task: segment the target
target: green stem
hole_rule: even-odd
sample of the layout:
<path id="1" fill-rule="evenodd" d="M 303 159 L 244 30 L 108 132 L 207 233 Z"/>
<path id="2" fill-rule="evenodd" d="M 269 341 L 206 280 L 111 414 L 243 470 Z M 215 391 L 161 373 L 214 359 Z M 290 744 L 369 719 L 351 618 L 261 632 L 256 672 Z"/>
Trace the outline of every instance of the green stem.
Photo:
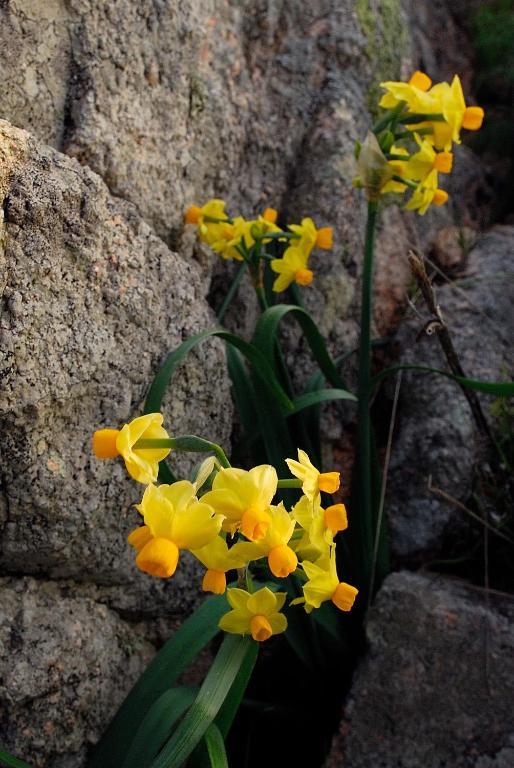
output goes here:
<path id="1" fill-rule="evenodd" d="M 220 323 L 222 323 L 225 315 L 230 305 L 236 294 L 244 274 L 247 268 L 247 263 L 243 262 L 240 266 L 220 308 L 217 314 L 217 318 Z"/>
<path id="2" fill-rule="evenodd" d="M 255 285 L 255 290 L 261 311 L 264 312 L 268 307 L 264 289 L 262 285 Z"/>
<path id="3" fill-rule="evenodd" d="M 398 118 L 398 122 L 405 125 L 410 124 L 415 124 L 429 121 L 430 122 L 445 122 L 444 114 L 439 113 L 417 113 L 408 115 Z"/>
<path id="4" fill-rule="evenodd" d="M 299 236 L 298 234 L 291 232 L 279 231 L 281 232 L 269 232 L 262 235 L 254 239 L 261 241 L 272 240 L 278 239 L 277 240 L 285 239 L 298 238 Z"/>
<path id="5" fill-rule="evenodd" d="M 412 138 L 413 134 L 413 130 L 406 130 L 408 131 L 403 131 L 395 134 L 395 140 L 398 140 L 406 138 Z M 430 127 L 420 128 L 415 130 L 416 134 L 421 135 L 429 135 L 433 133 L 433 129 Z"/>
<path id="6" fill-rule="evenodd" d="M 417 189 L 418 185 L 417 183 L 407 179 L 405 179 L 397 175 L 395 175 L 391 178 L 396 182 L 401 183 L 408 187 L 413 189 Z"/>
<path id="7" fill-rule="evenodd" d="M 203 217 L 203 221 L 207 222 L 208 223 L 222 223 L 233 224 L 233 219 L 229 218 L 222 218 L 210 216 L 209 217 L 208 215 Z"/>
<path id="8" fill-rule="evenodd" d="M 228 468 L 231 466 L 225 453 L 220 445 L 193 435 L 187 435 L 176 438 L 156 439 L 143 438 L 137 441 L 132 448 L 137 450 L 146 449 L 154 449 L 169 448 L 185 452 L 214 453 L 216 457 L 224 468 Z"/>
<path id="9" fill-rule="evenodd" d="M 278 479 L 278 488 L 302 488 L 302 480 L 294 478 L 296 479 Z"/>
<path id="10" fill-rule="evenodd" d="M 364 560 L 363 564 L 366 576 L 369 576 L 369 568 L 371 564 L 372 544 L 372 518 L 373 520 L 371 481 L 371 433 L 370 410 L 371 374 L 371 333 L 374 242 L 378 209 L 377 203 L 369 202 L 368 207 L 364 253 L 364 259 L 362 279 L 361 323 L 359 353 L 358 400 L 357 452 L 359 479 L 360 501 L 359 517 L 362 522 L 363 552 Z"/>

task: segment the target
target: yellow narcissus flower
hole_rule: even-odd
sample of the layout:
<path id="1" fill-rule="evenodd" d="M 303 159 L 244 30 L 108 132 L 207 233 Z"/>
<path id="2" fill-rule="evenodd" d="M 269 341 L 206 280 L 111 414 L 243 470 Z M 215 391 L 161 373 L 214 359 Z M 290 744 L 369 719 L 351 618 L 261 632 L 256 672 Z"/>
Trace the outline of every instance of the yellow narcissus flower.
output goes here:
<path id="1" fill-rule="evenodd" d="M 387 92 L 381 98 L 379 105 L 386 109 L 393 109 L 402 101 L 406 102 L 411 112 L 436 112 L 435 106 L 427 92 L 431 85 L 431 79 L 424 73 L 417 71 L 411 77 L 408 83 L 393 81 L 389 81 L 380 83 L 380 87 L 384 88 Z"/>
<path id="2" fill-rule="evenodd" d="M 293 508 L 292 515 L 303 530 L 303 535 L 296 544 L 295 550 L 303 559 L 316 560 L 323 556 L 328 554 L 335 534 L 346 529 L 348 525 L 346 509 L 343 503 L 332 505 L 325 510 L 321 507 L 319 493 L 312 502 L 307 496 L 303 496 Z"/>
<path id="3" fill-rule="evenodd" d="M 351 610 L 358 592 L 356 588 L 344 582 L 339 582 L 335 558 L 335 546 L 329 556 L 325 556 L 314 563 L 303 561 L 302 566 L 308 578 L 303 587 L 303 598 L 298 598 L 290 604 L 305 603 L 304 607 L 307 613 L 320 607 L 323 602 L 330 601 L 339 609 L 343 611 Z"/>
<path id="4" fill-rule="evenodd" d="M 305 249 L 308 255 L 315 245 L 322 249 L 331 249 L 333 242 L 333 231 L 331 227 L 325 227 L 318 230 L 311 218 L 304 218 L 300 225 L 288 225 L 288 228 L 299 238 L 299 242 L 295 237 L 295 247 Z"/>
<path id="5" fill-rule="evenodd" d="M 97 458 L 113 458 L 119 455 L 123 457 L 128 472 L 133 479 L 144 484 L 156 482 L 159 462 L 168 456 L 171 449 L 167 448 L 157 449 L 134 449 L 134 445 L 141 439 L 168 439 L 169 435 L 162 426 L 163 416 L 159 413 L 153 413 L 144 415 L 123 426 L 121 430 L 111 429 L 97 430 L 93 436 L 93 452 Z"/>
<path id="6" fill-rule="evenodd" d="M 219 471 L 212 484 L 212 491 L 208 492 L 201 499 L 224 516 L 223 529 L 233 533 L 239 528 L 250 541 L 258 540 L 264 537 L 271 521 L 270 506 L 277 489 L 278 480 L 276 470 L 270 465 L 261 465 L 248 471 L 236 468 L 224 468 Z"/>
<path id="7" fill-rule="evenodd" d="M 284 604 L 286 597 L 286 593 L 274 593 L 269 588 L 265 587 L 252 594 L 242 589 L 229 589 L 227 593 L 227 599 L 233 610 L 224 615 L 219 622 L 219 627 L 228 633 L 244 635 L 251 634 L 254 640 L 263 642 L 273 635 L 284 632 L 287 628 L 287 619 L 280 611 Z"/>
<path id="8" fill-rule="evenodd" d="M 306 452 L 298 448 L 298 461 L 291 459 L 285 459 L 291 473 L 302 481 L 302 489 L 304 494 L 308 497 L 310 501 L 314 501 L 315 497 L 322 491 L 328 493 L 333 493 L 337 491 L 340 485 L 340 473 L 335 471 L 326 473 L 321 473 L 312 464 Z"/>
<path id="9" fill-rule="evenodd" d="M 481 107 L 475 106 L 468 107 L 465 102 L 460 79 L 456 74 L 450 86 L 447 82 L 437 83 L 428 93 L 436 105 L 429 112 L 442 113 L 445 119 L 443 122 L 433 121 L 421 124 L 431 126 L 433 133 L 432 141 L 437 149 L 450 151 L 452 142 L 461 143 L 460 132 L 462 128 L 470 130 L 477 130 L 481 127 L 484 116 L 484 111 Z"/>
<path id="10" fill-rule="evenodd" d="M 196 498 L 194 485 L 188 481 L 184 480 L 168 485 L 149 485 L 145 491 L 141 504 L 136 506 L 143 516 L 144 525 L 134 530 L 129 534 L 128 541 L 137 550 L 136 564 L 139 569 L 149 574 L 163 578 L 171 577 L 177 568 L 180 549 L 198 550 L 210 543 L 219 533 L 223 519 L 222 515 L 216 514 L 213 508 Z"/>
<path id="11" fill-rule="evenodd" d="M 420 148 L 418 152 L 411 156 L 405 166 L 404 172 L 406 177 L 415 181 L 424 181 L 432 170 L 444 173 L 450 173 L 452 168 L 453 160 L 453 155 L 449 152 L 436 152 L 430 141 L 421 139 L 416 133 L 415 138 Z"/>
<path id="12" fill-rule="evenodd" d="M 239 542 L 234 545 L 233 551 L 246 562 L 266 557 L 271 571 L 277 578 L 284 578 L 294 572 L 298 563 L 297 557 L 292 548 L 288 546 L 295 527 L 295 521 L 281 503 L 276 506 L 271 506 L 269 510 L 270 516 L 270 523 L 264 537 L 253 543 Z"/>
<path id="13" fill-rule="evenodd" d="M 213 540 L 203 547 L 192 551 L 192 554 L 208 569 L 204 575 L 202 585 L 203 591 L 210 592 L 217 594 L 223 594 L 226 589 L 226 572 L 230 570 L 245 567 L 247 560 L 235 550 L 235 546 L 229 549 L 226 542 L 220 535 L 213 539 Z"/>
<path id="14" fill-rule="evenodd" d="M 420 183 L 413 193 L 411 198 L 405 206 L 406 210 L 416 210 L 420 215 L 424 215 L 431 204 L 439 206 L 444 204 L 448 199 L 448 195 L 446 191 L 438 188 L 438 179 L 437 170 L 432 170 L 424 181 Z"/>
<path id="15" fill-rule="evenodd" d="M 229 225 L 228 217 L 225 211 L 225 202 L 220 199 L 211 199 L 203 207 L 191 206 L 187 209 L 185 216 L 186 223 L 193 224 L 197 224 L 200 238 L 204 242 L 210 245 L 224 239 L 225 228 Z"/>
<path id="16" fill-rule="evenodd" d="M 272 270 L 279 275 L 275 280 L 273 284 L 273 291 L 278 293 L 286 290 L 292 282 L 296 282 L 298 285 L 307 286 L 311 284 L 314 276 L 312 271 L 307 267 L 309 255 L 306 250 L 295 245 L 287 248 L 282 258 L 278 259 L 273 259 L 270 263 Z"/>

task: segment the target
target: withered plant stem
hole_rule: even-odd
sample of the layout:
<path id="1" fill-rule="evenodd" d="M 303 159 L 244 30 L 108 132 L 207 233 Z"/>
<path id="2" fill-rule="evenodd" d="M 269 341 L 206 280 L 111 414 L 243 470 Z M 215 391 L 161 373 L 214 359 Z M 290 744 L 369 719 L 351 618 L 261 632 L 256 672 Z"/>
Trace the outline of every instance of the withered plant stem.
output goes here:
<path id="1" fill-rule="evenodd" d="M 448 328 L 436 300 L 435 291 L 426 271 L 424 259 L 413 251 L 409 251 L 408 258 L 411 270 L 425 301 L 434 319 L 438 321 L 437 336 L 450 368 L 453 374 L 463 378 L 467 378 L 455 348 Z M 475 422 L 480 434 L 487 439 L 490 444 L 494 446 L 495 442 L 490 430 L 489 425 L 484 415 L 481 404 L 475 392 L 460 384 L 459 385 L 468 402 Z"/>

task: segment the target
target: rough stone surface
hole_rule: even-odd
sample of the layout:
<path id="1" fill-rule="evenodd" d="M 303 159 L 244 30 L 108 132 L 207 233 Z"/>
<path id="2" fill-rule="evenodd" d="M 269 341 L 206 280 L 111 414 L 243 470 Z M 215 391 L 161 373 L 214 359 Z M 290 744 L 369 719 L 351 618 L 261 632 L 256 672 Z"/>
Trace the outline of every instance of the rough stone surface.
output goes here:
<path id="1" fill-rule="evenodd" d="M 94 743 L 126 693 L 151 658 L 154 649 L 138 632 L 106 607 L 88 598 L 75 596 L 70 585 L 35 580 L 3 578 L 0 582 L 0 729 L 2 746 L 21 756 L 36 768 L 50 765 L 55 768 L 83 764 L 88 744 Z"/>
<path id="2" fill-rule="evenodd" d="M 367 631 L 369 648 L 355 676 L 339 733 L 334 742 L 326 768 L 443 768 L 506 768 L 512 765 L 514 738 L 512 707 L 514 695 L 514 614 L 511 601 L 495 601 L 489 606 L 481 594 L 441 577 L 400 572 L 392 575 L 385 582 L 370 613 Z"/>
<path id="3" fill-rule="evenodd" d="M 3 385 L 0 403 L 2 437 L 2 567 L 9 571 L 90 580 L 107 585 L 134 585 L 134 603 L 146 604 L 152 579 L 137 576 L 125 537 L 138 516 L 130 509 L 144 490 L 127 476 L 121 461 L 100 462 L 91 455 L 91 434 L 100 425 L 121 425 L 140 410 L 149 381 L 166 352 L 194 333 L 213 325 L 213 318 L 204 299 L 197 267 L 169 250 L 127 204 L 112 197 L 98 175 L 53 150 L 39 145 L 23 132 L 0 123 L 0 144 L 3 153 L 12 159 L 10 173 L 2 175 L 4 216 L 0 262 L 3 297 L 1 366 Z M 227 445 L 230 433 L 230 397 L 222 347 L 212 342 L 191 358 L 174 381 L 165 414 L 174 433 L 200 433 Z"/>
<path id="4" fill-rule="evenodd" d="M 451 3 L 422 4 L 404 0 L 191 0 L 179 3 L 169 0 L 0 0 L 0 48 L 3 84 L 0 94 L 0 116 L 33 136 L 0 123 L 0 193 L 4 218 L 0 241 L 0 278 L 2 287 L 0 428 L 2 435 L 0 513 L 0 566 L 24 585 L 24 573 L 39 576 L 30 589 L 48 604 L 61 593 L 46 588 L 46 579 L 70 579 L 70 592 L 92 625 L 100 610 L 115 610 L 132 621 L 153 617 L 144 634 L 154 639 L 173 616 L 186 614 L 196 599 L 198 571 L 187 557 L 169 584 L 137 574 L 124 537 L 137 518 L 130 508 L 142 490 L 126 478 L 122 465 L 93 461 L 89 451 L 90 432 L 100 424 L 123 422 L 140 409 L 148 382 L 167 350 L 214 321 L 204 297 L 226 290 L 228 268 L 196 243 L 193 232 L 183 227 L 183 208 L 215 194 L 226 198 L 232 211 L 250 215 L 271 204 L 280 210 L 283 224 L 307 215 L 335 228 L 335 250 L 315 256 L 316 281 L 304 298 L 336 355 L 355 348 L 365 204 L 361 194 L 352 188 L 354 140 L 365 135 L 380 80 L 407 74 L 419 64 L 435 70 L 442 65 L 436 14 L 441 12 L 460 58 L 461 71 L 469 69 L 468 49 L 463 45 L 459 17 L 447 11 Z M 475 222 L 481 211 L 476 199 L 484 191 L 483 173 L 467 156 L 455 190 L 468 189 L 460 207 L 431 211 L 422 221 L 391 208 L 385 211 L 377 240 L 375 331 L 385 335 L 394 326 L 410 280 L 404 255 L 412 245 L 431 245 L 440 226 Z M 222 346 L 213 342 L 192 356 L 176 378 L 164 410 L 173 431 L 206 434 L 226 444 L 231 429 L 231 410 Z M 243 287 L 227 318 L 227 325 L 249 335 L 257 310 L 251 288 Z M 310 355 L 293 327 L 285 329 L 297 383 L 312 370 Z M 74 768 L 82 762 L 77 739 L 50 764 L 56 768 Z M 328 416 L 324 433 L 333 441 L 341 436 L 341 419 Z M 23 728 L 22 705 L 8 715 L 9 734 Z M 118 646 L 111 636 L 103 651 L 117 663 Z M 60 719 L 60 709 L 47 697 L 48 721 Z M 70 711 L 84 712 L 87 693 L 70 703 Z M 86 671 L 77 690 L 87 691 L 91 681 Z M 57 653 L 64 636 L 54 634 L 51 641 Z M 414 27 L 414 43 L 409 43 L 408 23 Z"/>
<path id="5" fill-rule="evenodd" d="M 411 560 L 444 551 L 448 534 L 455 541 L 466 519 L 460 511 L 428 490 L 428 480 L 454 498 L 465 503 L 471 493 L 478 448 L 474 424 L 467 401 L 457 385 L 445 377 L 406 372 L 402 380 L 396 440 L 393 445 L 386 502 L 389 518 L 392 548 L 396 557 Z M 514 227 L 496 227 L 479 241 L 470 253 L 466 277 L 437 289 L 437 299 L 449 328 L 464 370 L 470 378 L 493 381 L 509 380 L 514 372 L 513 344 L 514 322 L 514 275 L 512 271 L 512 258 L 514 251 Z M 399 331 L 398 340 L 402 350 L 401 362 L 428 365 L 439 369 L 448 370 L 436 336 L 424 336 L 417 342 L 419 331 L 430 318 L 423 306 L 419 305 L 422 319 L 411 317 Z M 492 397 L 483 395 L 481 401 L 488 416 Z"/>
<path id="6" fill-rule="evenodd" d="M 442 267 L 446 274 L 451 274 L 460 270 L 465 264 L 469 251 L 475 243 L 477 238 L 477 232 L 468 227 L 460 227 L 453 225 L 441 229 L 438 233 L 433 245 L 433 255 L 439 266 Z"/>

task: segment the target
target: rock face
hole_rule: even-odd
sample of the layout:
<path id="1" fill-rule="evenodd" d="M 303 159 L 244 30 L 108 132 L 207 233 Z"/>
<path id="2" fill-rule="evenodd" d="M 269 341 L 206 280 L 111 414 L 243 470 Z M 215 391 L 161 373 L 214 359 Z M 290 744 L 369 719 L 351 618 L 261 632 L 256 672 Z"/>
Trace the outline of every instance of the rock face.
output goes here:
<path id="1" fill-rule="evenodd" d="M 444 579 L 401 572 L 392 575 L 386 580 L 371 611 L 367 631 L 369 646 L 367 654 L 356 674 L 340 731 L 334 742 L 327 768 L 443 768 L 508 768 L 514 756 L 514 733 L 512 719 L 512 702 L 514 694 L 514 616 L 511 603 L 489 607 L 477 593 Z"/>
<path id="2" fill-rule="evenodd" d="M 88 633 L 106 610 L 109 629 L 98 652 L 117 669 L 122 655 L 120 637 L 142 633 L 117 619 L 114 609 L 133 622 L 155 616 L 184 615 L 197 599 L 198 572 L 186 557 L 173 580 L 165 584 L 136 573 L 125 537 L 137 518 L 130 508 L 143 490 L 127 479 L 120 463 L 95 461 L 90 454 L 90 432 L 99 425 L 120 425 L 140 410 L 149 381 L 168 350 L 215 321 L 206 299 L 213 276 L 226 287 L 227 264 L 218 266 L 183 227 L 183 209 L 214 194 L 225 197 L 234 211 L 250 215 L 269 205 L 280 209 L 284 223 L 311 214 L 319 225 L 335 226 L 335 248 L 315 262 L 316 281 L 305 300 L 337 354 L 354 348 L 365 202 L 352 187 L 354 140 L 365 135 L 378 81 L 409 73 L 418 59 L 418 45 L 409 46 L 408 21 L 419 14 L 419 5 L 397 0 L 291 0 L 189 0 L 179 3 L 169 0 L 0 0 L 0 45 L 3 85 L 0 91 L 0 122 L 0 196 L 3 217 L 0 235 L 0 271 L 2 292 L 0 429 L 1 433 L 0 565 L 9 578 L 5 590 L 10 606 L 29 599 L 42 610 L 26 609 L 24 631 L 30 642 L 63 595 L 51 579 L 68 580 L 70 609 Z M 88 664 L 76 659 L 79 682 L 71 696 L 65 664 L 54 678 L 51 660 L 67 640 L 67 631 L 50 635 L 37 678 L 17 695 L 11 675 L 0 692 L 2 725 L 14 750 L 40 765 L 73 768 L 82 764 L 86 743 L 97 738 L 105 714 L 121 697 L 122 689 L 108 672 L 97 715 L 90 722 L 85 714 L 96 682 Z M 214 341 L 189 357 L 174 380 L 164 407 L 172 432 L 200 433 L 227 445 L 231 428 L 231 405 L 222 347 Z M 389 208 L 377 239 L 377 331 L 388 333 L 409 280 L 403 253 L 419 239 L 414 219 Z M 247 333 L 253 322 L 254 302 L 243 289 L 226 321 Z M 45 708 L 35 721 L 45 731 L 63 718 L 65 700 L 70 735 L 42 740 L 37 728 L 28 727 L 25 710 Z M 290 345 L 300 381 L 310 369 L 310 356 L 291 332 Z M 421 231 L 426 242 L 440 223 L 451 224 L 449 210 L 431 213 Z M 340 419 L 332 421 L 333 439 L 341 434 Z M 140 668 L 131 661 L 131 676 Z"/>
<path id="3" fill-rule="evenodd" d="M 100 425 L 120 425 L 139 410 L 152 375 L 165 354 L 185 338 L 215 323 L 203 298 L 197 268 L 168 249 L 127 203 L 112 198 L 99 176 L 51 149 L 39 146 L 23 132 L 2 123 L 0 137 L 5 152 L 14 158 L 8 179 L 4 178 L 1 270 L 5 307 L 2 322 L 2 364 L 3 386 L 0 411 L 2 423 L 2 566 L 10 572 L 37 573 L 117 585 L 133 581 L 136 573 L 124 539 L 136 516 L 129 509 L 143 490 L 127 477 L 121 462 L 100 462 L 91 455 L 91 432 Z M 229 436 L 230 395 L 220 345 L 209 344 L 187 364 L 173 385 L 167 416 L 173 433 L 201 433 L 227 444 Z"/>
<path id="4" fill-rule="evenodd" d="M 454 544 L 467 520 L 462 512 L 428 490 L 428 480 L 431 475 L 433 485 L 464 503 L 471 494 L 478 452 L 476 430 L 467 401 L 458 386 L 445 377 L 409 372 L 404 374 L 400 395 L 398 434 L 393 447 L 386 504 L 389 515 L 392 548 L 395 555 L 410 562 L 444 552 L 449 537 Z M 495 227 L 478 242 L 469 255 L 466 277 L 437 289 L 437 299 L 451 333 L 464 370 L 469 377 L 489 381 L 508 380 L 514 374 L 513 338 L 514 330 L 514 280 L 512 274 L 512 257 L 514 253 L 514 227 Z M 423 320 L 413 317 L 401 328 L 398 338 L 404 352 L 400 362 L 426 365 L 448 370 L 436 336 L 416 340 L 423 321 L 430 319 L 422 306 Z M 490 417 L 491 396 L 482 396 L 483 410 Z"/>
<path id="5" fill-rule="evenodd" d="M 0 731 L 2 735 L 2 746 L 20 754 L 36 768 L 49 764 L 61 767 L 80 764 L 85 756 L 88 744 L 93 743 L 114 712 L 119 701 L 146 666 L 154 649 L 142 636 L 105 606 L 88 598 L 74 596 L 72 585 L 23 579 L 2 578 L 0 582 Z"/>

